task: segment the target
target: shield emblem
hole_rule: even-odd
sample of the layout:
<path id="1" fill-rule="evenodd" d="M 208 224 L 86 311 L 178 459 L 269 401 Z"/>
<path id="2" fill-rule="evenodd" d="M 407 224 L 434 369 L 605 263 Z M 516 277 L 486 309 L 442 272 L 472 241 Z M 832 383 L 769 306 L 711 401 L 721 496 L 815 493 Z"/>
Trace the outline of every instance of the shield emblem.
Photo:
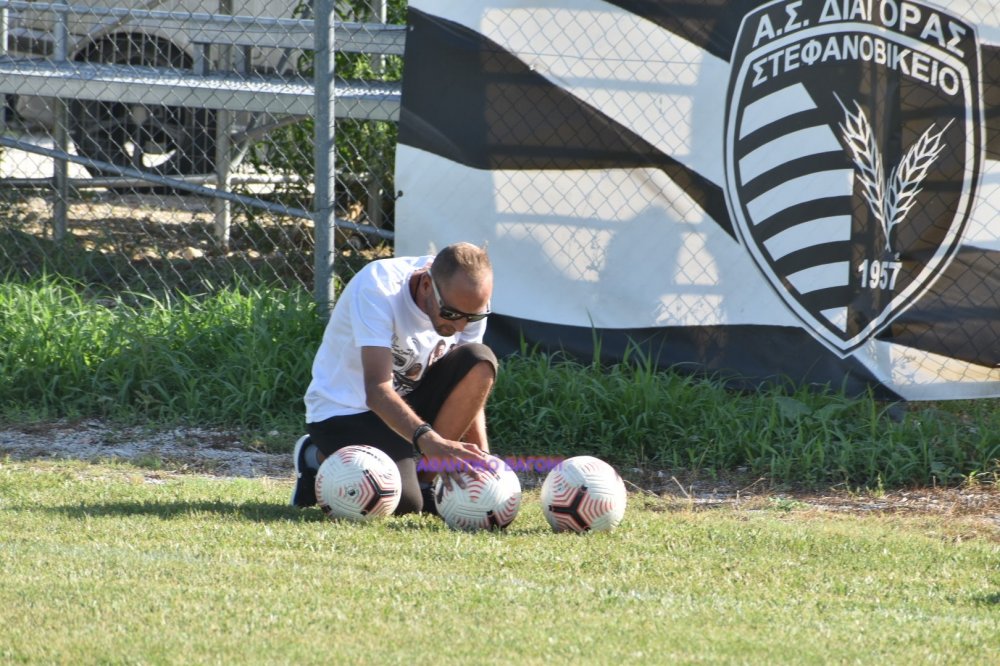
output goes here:
<path id="1" fill-rule="evenodd" d="M 734 47 L 727 101 L 725 154 L 727 201 L 737 234 L 770 284 L 815 337 L 843 358 L 888 327 L 894 319 L 925 292 L 954 257 L 974 200 L 983 156 L 979 50 L 974 27 L 934 6 L 893 0 L 776 0 L 754 10 L 743 19 Z"/>

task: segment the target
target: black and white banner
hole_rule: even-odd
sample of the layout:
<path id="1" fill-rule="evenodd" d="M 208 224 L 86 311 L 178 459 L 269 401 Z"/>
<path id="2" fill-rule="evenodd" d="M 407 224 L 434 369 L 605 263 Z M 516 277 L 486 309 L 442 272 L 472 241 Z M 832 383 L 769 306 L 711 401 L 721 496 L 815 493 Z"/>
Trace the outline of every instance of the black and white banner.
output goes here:
<path id="1" fill-rule="evenodd" d="M 411 0 L 396 169 L 396 253 L 421 254 L 458 240 L 489 244 L 497 279 L 488 340 L 500 353 L 517 349 L 522 342 L 593 358 L 595 342 L 605 360 L 620 357 L 635 343 L 660 363 L 720 374 L 744 386 L 781 378 L 913 400 L 1000 396 L 1000 10 L 992 0 L 965 0 L 941 5 L 903 0 L 791 0 L 715 3 L 691 0 L 568 0 L 552 3 Z"/>

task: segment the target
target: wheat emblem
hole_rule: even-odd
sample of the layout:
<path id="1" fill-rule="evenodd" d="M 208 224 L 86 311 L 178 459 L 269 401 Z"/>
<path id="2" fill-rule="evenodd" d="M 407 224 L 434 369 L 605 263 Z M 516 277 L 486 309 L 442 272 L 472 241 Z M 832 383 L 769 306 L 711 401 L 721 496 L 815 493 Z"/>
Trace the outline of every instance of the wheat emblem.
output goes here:
<path id="1" fill-rule="evenodd" d="M 906 217 L 915 204 L 929 170 L 944 149 L 941 138 L 953 121 L 949 121 L 941 131 L 934 133 L 935 124 L 931 124 L 916 142 L 907 150 L 900 163 L 894 167 L 886 180 L 881 155 L 870 123 L 857 101 L 853 102 L 857 113 L 852 113 L 837 96 L 837 100 L 845 114 L 845 122 L 839 125 L 843 139 L 850 150 L 855 167 L 857 180 L 862 186 L 864 197 L 883 230 L 888 252 L 892 252 L 891 233 Z"/>

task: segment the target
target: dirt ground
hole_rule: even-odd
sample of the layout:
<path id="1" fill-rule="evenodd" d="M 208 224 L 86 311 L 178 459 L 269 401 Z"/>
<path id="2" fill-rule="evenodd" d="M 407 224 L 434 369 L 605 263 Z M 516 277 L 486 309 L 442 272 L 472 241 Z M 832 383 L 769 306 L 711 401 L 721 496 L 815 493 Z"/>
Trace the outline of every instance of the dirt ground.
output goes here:
<path id="1" fill-rule="evenodd" d="M 151 470 L 201 474 L 225 477 L 292 477 L 291 455 L 254 450 L 233 433 L 220 430 L 197 428 L 179 428 L 164 430 L 136 427 L 120 427 L 94 420 L 79 421 L 33 424 L 19 427 L 10 425 L 0 428 L 0 457 L 7 456 L 14 460 L 49 459 L 71 459 L 89 461 L 125 461 Z"/>
<path id="2" fill-rule="evenodd" d="M 291 481 L 293 470 L 291 455 L 256 450 L 230 431 L 196 428 L 160 430 L 137 427 L 124 428 L 93 420 L 0 427 L 0 461 L 70 459 L 88 461 L 126 461 L 146 470 L 154 478 L 178 474 L 197 474 L 221 477 L 266 477 Z M 725 481 L 674 476 L 669 470 L 621 469 L 631 492 L 669 507 L 699 510 L 726 507 L 740 507 L 749 509 L 796 510 L 867 514 L 903 514 L 974 519 L 978 533 L 1000 542 L 1000 484 L 980 483 L 951 488 L 915 488 L 866 493 L 839 487 L 808 491 L 774 487 L 762 478 L 755 481 Z M 543 479 L 536 475 L 521 475 L 524 488 L 536 488 Z"/>

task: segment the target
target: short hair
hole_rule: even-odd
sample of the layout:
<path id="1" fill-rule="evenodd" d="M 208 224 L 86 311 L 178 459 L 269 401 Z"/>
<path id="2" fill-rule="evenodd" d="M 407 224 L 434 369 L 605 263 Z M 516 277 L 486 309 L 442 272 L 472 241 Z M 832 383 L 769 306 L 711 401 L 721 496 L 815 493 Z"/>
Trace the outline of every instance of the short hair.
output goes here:
<path id="1" fill-rule="evenodd" d="M 433 261 L 432 267 L 435 278 L 448 282 L 457 272 L 461 271 L 475 282 L 479 282 L 487 276 L 492 275 L 492 265 L 486 249 L 466 242 L 459 242 L 447 246 L 438 253 Z"/>

